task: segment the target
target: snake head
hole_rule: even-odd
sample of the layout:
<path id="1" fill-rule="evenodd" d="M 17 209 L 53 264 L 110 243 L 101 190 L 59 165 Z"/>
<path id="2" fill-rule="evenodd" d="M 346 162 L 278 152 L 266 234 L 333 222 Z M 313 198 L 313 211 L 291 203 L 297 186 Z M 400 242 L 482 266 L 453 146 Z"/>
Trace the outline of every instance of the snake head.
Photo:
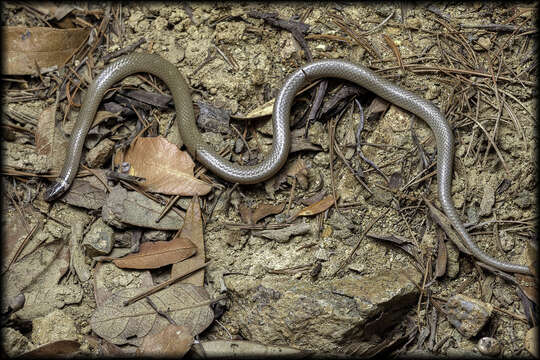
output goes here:
<path id="1" fill-rule="evenodd" d="M 64 181 L 57 181 L 46 189 L 44 196 L 44 200 L 48 202 L 54 201 L 64 194 L 68 187 L 66 182 Z"/>

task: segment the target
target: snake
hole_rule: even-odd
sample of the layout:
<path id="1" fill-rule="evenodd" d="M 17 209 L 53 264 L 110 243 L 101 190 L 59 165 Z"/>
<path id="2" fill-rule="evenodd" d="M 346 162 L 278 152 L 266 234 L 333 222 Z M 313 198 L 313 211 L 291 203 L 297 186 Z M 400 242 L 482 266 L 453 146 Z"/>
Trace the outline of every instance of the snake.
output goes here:
<path id="1" fill-rule="evenodd" d="M 52 201 L 58 198 L 68 190 L 74 179 L 78 170 L 86 136 L 93 121 L 99 105 L 105 94 L 113 85 L 128 76 L 137 73 L 149 73 L 162 80 L 171 92 L 175 107 L 177 124 L 181 138 L 189 153 L 199 162 L 216 175 L 229 182 L 244 184 L 254 184 L 267 180 L 278 172 L 286 162 L 291 146 L 290 123 L 290 113 L 296 93 L 309 83 L 322 78 L 336 78 L 354 83 L 370 91 L 378 96 L 424 120 L 434 133 L 437 149 L 437 187 L 441 207 L 452 225 L 474 257 L 481 261 L 498 269 L 509 272 L 531 274 L 528 267 L 498 260 L 483 252 L 475 243 L 467 231 L 456 210 L 452 199 L 451 188 L 454 150 L 454 139 L 452 129 L 439 109 L 432 103 L 378 75 L 367 67 L 344 60 L 332 59 L 314 61 L 294 71 L 285 81 L 275 100 L 272 116 L 273 141 L 271 150 L 261 162 L 255 165 L 240 165 L 229 161 L 220 156 L 203 139 L 196 122 L 190 87 L 176 66 L 159 55 L 146 53 L 133 53 L 121 57 L 105 67 L 90 85 L 85 93 L 78 117 L 72 132 L 67 155 L 62 170 L 53 184 L 46 189 L 44 196 L 45 201 Z"/>

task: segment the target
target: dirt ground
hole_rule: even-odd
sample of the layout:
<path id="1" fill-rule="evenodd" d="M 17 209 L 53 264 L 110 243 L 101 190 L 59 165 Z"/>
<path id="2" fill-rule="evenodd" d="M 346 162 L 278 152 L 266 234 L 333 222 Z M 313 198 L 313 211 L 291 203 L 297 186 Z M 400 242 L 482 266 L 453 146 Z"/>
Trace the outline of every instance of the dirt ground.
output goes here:
<path id="1" fill-rule="evenodd" d="M 231 115 L 227 131 L 206 131 L 204 137 L 218 151 L 228 148 L 233 162 L 257 163 L 271 147 L 271 117 L 243 119 L 276 96 L 287 76 L 312 59 L 344 59 L 363 65 L 437 105 L 452 126 L 456 144 L 452 190 L 456 208 L 480 249 L 500 260 L 528 265 L 527 250 L 536 239 L 535 95 L 537 52 L 534 3 L 468 2 L 460 5 L 399 3 L 368 4 L 340 3 L 187 3 L 183 5 L 151 2 L 124 4 L 83 4 L 77 17 L 97 28 L 104 18 L 103 8 L 112 15 L 102 42 L 92 50 L 93 74 L 84 65 L 78 70 L 85 79 L 94 78 L 104 64 L 103 57 L 146 39 L 132 51 L 157 53 L 174 64 L 187 78 L 198 114 L 206 103 Z M 403 249 L 369 237 L 365 233 L 401 236 L 417 249 L 423 265 L 422 294 L 395 328 L 407 329 L 407 321 L 417 324 L 417 331 L 404 343 L 381 345 L 381 350 L 401 355 L 436 354 L 447 356 L 477 353 L 480 337 L 495 338 L 504 357 L 532 357 L 525 338 L 535 321 L 523 306 L 536 305 L 516 289 L 520 278 L 479 266 L 472 257 L 462 253 L 433 221 L 423 200 L 424 196 L 439 208 L 435 167 L 437 149 L 432 132 L 423 121 L 394 106 L 386 104 L 383 113 L 369 117 L 374 95 L 361 90 L 354 95 L 366 112 L 361 151 L 385 176 L 358 157 L 356 131 L 362 119 L 352 96 L 342 100 L 344 115 L 326 114 L 306 124 L 306 116 L 315 97 L 315 89 L 298 97 L 292 129 L 306 135 L 310 146 L 290 154 L 287 164 L 272 182 L 234 187 L 208 172 L 205 178 L 219 185 L 201 199 L 206 259 L 213 259 L 206 273 L 206 287 L 212 298 L 219 295 L 223 280 L 237 275 L 280 282 L 312 282 L 332 280 L 345 262 L 344 272 L 358 279 L 411 266 L 412 259 Z M 35 141 L 26 134 L 36 131 L 37 118 L 55 102 L 54 95 L 16 99 L 42 86 L 50 87 L 38 76 L 6 76 L 11 80 L 4 81 L 3 114 L 4 133 L 3 204 L 4 229 L 18 242 L 27 235 L 20 221 L 32 228 L 34 212 L 47 224 L 38 230 L 44 245 L 69 237 L 70 225 L 77 221 L 89 226 L 102 213 L 58 202 L 49 207 L 42 199 L 48 179 L 38 166 L 49 158 L 31 153 Z M 487 325 L 471 339 L 464 336 L 450 323 L 438 304 L 458 293 L 494 305 L 495 309 Z M 336 205 L 319 215 L 297 219 L 296 223 L 310 223 L 311 231 L 278 241 L 253 234 L 262 228 L 281 223 L 307 205 L 302 201 L 318 194 L 339 195 Z M 93 284 L 96 263 L 88 253 L 85 259 L 91 277 L 85 284 L 73 275 L 54 280 L 63 285 L 79 284 L 83 292 L 61 306 L 74 320 L 78 334 L 91 336 L 90 318 L 96 307 Z M 249 338 L 240 325 L 233 306 L 198 337 L 200 341 L 219 339 L 243 339 L 265 343 L 263 338 Z M 8 26 L 47 26 L 30 6 L 12 3 L 2 9 L 2 23 Z M 174 143 L 180 142 L 172 108 L 155 108 L 147 113 L 160 124 L 158 132 Z M 266 218 L 257 225 L 247 224 L 241 213 L 242 206 L 255 207 L 265 204 L 286 204 L 284 211 Z M 288 31 L 253 13 L 274 13 L 287 24 L 303 22 L 308 30 L 301 34 L 310 52 Z M 63 134 L 68 134 L 78 115 L 74 106 L 65 114 L 67 99 L 62 99 L 55 118 Z M 31 340 L 33 330 L 19 326 L 14 313 L 3 316 L 3 327 L 13 326 Z M 105 136 L 117 142 L 136 130 L 133 119 L 125 128 Z M 305 164 L 305 180 L 285 174 L 301 157 Z M 329 130 L 335 131 L 335 141 L 341 150 L 330 168 Z M 329 81 L 326 102 L 337 93 L 343 81 Z M 445 270 L 437 276 L 442 247 L 446 246 Z M 14 265 L 4 275 L 25 283 L 24 277 L 38 274 L 5 275 L 17 270 Z M 84 337 L 85 351 L 96 354 L 100 349 Z M 169 273 L 153 269 L 154 282 L 163 281 Z M 181 197 L 176 208 L 186 210 L 191 197 Z M 330 351 L 360 355 L 344 345 Z M 137 79 L 122 84 L 153 88 Z M 363 170 L 362 186 L 350 168 Z M 34 280 L 22 292 L 37 288 Z M 326 351 L 315 344 L 306 350 Z M 111 169 L 110 157 L 101 168 Z M 172 237 L 172 230 L 157 236 Z M 384 342 L 378 338 L 370 340 L 379 345 Z M 73 102 L 82 102 L 78 93 Z"/>

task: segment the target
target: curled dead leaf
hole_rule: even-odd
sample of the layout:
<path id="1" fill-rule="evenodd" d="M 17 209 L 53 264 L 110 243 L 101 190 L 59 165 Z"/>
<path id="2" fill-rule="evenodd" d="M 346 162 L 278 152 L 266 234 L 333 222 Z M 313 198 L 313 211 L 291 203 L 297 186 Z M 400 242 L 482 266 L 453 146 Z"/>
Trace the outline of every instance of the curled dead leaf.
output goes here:
<path id="1" fill-rule="evenodd" d="M 171 195 L 191 196 L 196 195 L 206 195 L 211 189 L 211 185 L 194 177 L 193 170 L 195 165 L 190 156 L 187 152 L 180 151 L 177 146 L 171 143 L 166 139 L 162 137 L 155 137 L 151 138 L 139 138 L 129 147 L 122 160 L 131 164 L 129 175 L 146 178 L 140 185 L 147 191 Z M 118 163 L 123 156 L 116 156 Z"/>

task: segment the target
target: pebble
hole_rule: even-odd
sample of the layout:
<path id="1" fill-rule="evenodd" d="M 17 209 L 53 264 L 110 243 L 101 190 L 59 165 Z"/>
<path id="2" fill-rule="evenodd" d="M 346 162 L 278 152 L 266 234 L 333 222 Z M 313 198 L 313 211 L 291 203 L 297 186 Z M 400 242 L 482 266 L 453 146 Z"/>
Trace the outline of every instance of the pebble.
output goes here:
<path id="1" fill-rule="evenodd" d="M 87 252 L 90 256 L 101 255 L 105 255 L 110 253 L 112 249 L 114 241 L 113 234 L 114 236 L 114 230 L 102 220 L 101 217 L 92 224 L 90 229 L 85 236 L 82 244 L 86 248 Z"/>
<path id="2" fill-rule="evenodd" d="M 511 251 L 514 247 L 515 245 L 515 241 L 512 235 L 506 231 L 500 231 L 499 236 L 500 241 L 503 251 L 507 252 Z"/>
<path id="3" fill-rule="evenodd" d="M 112 154 L 114 147 L 114 142 L 109 139 L 105 139 L 100 142 L 86 154 L 86 162 L 90 168 L 96 168 L 100 167 L 105 164 L 106 160 L 108 160 Z"/>
<path id="4" fill-rule="evenodd" d="M 500 343 L 496 339 L 489 337 L 482 337 L 478 342 L 477 347 L 480 352 L 484 355 L 491 356 L 497 356 L 501 351 L 501 347 Z"/>
<path id="5" fill-rule="evenodd" d="M 457 294 L 449 298 L 445 306 L 446 308 L 448 320 L 464 337 L 469 338 L 475 336 L 487 322 L 491 316 L 493 311 L 493 306 L 480 300 L 469 297 L 461 294 Z"/>
<path id="6" fill-rule="evenodd" d="M 524 191 L 520 192 L 517 197 L 517 198 L 514 199 L 514 201 L 521 209 L 525 209 L 531 206 L 534 202 L 534 197 L 535 195 L 529 191 Z"/>
<path id="7" fill-rule="evenodd" d="M 482 50 L 486 49 L 487 50 L 491 49 L 491 44 L 492 46 L 491 40 L 487 37 L 480 37 L 477 42 L 482 48 Z"/>
<path id="8" fill-rule="evenodd" d="M 74 320 L 61 310 L 56 310 L 43 317 L 37 318 L 32 321 L 33 330 L 31 336 L 33 344 L 41 345 L 60 340 L 77 340 L 78 334 Z"/>

